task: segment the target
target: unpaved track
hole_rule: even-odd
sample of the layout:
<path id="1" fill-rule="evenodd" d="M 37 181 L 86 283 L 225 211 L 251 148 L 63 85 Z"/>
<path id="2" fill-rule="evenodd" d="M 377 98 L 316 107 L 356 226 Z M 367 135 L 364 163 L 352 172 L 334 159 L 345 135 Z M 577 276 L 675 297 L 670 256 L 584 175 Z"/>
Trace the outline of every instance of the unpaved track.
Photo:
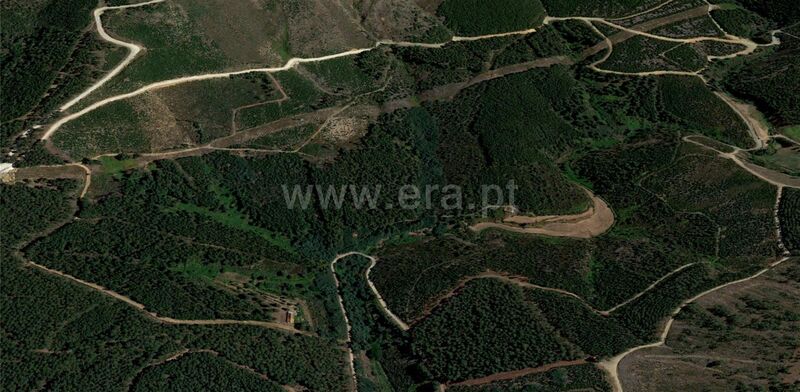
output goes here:
<path id="1" fill-rule="evenodd" d="M 459 382 L 448 386 L 476 386 L 488 384 L 493 382 L 509 380 L 529 375 L 547 372 L 554 369 L 579 365 L 587 363 L 585 359 L 577 359 L 579 360 L 563 361 L 556 362 L 533 368 L 528 368 L 512 371 L 498 373 L 483 377 Z"/>
<path id="2" fill-rule="evenodd" d="M 334 280 L 337 291 L 337 300 L 346 325 L 346 338 L 345 342 L 347 350 L 348 370 L 351 380 L 351 391 L 357 391 L 357 378 L 354 363 L 354 359 L 355 359 L 352 347 L 352 328 L 346 311 L 341 293 L 340 283 L 335 270 L 335 264 L 342 258 L 347 257 L 353 253 L 344 253 L 346 254 L 337 255 L 330 264 L 330 270 Z"/>
<path id="3" fill-rule="evenodd" d="M 87 192 L 91 184 L 91 169 L 85 165 L 78 163 L 69 163 L 61 165 L 47 165 L 27 167 L 17 168 L 12 171 L 14 181 L 43 179 L 78 179 L 83 181 L 83 186 L 78 198 L 83 198 Z"/>
<path id="4" fill-rule="evenodd" d="M 53 123 L 41 137 L 42 141 L 48 139 L 64 124 L 110 103 L 137 96 L 150 91 L 190 82 L 223 78 L 250 73 L 273 73 L 290 70 L 300 64 L 321 62 L 339 58 L 353 56 L 373 50 L 381 46 L 398 46 L 405 47 L 440 48 L 452 42 L 473 41 L 502 37 L 531 34 L 537 29 L 526 29 L 517 31 L 468 37 L 454 36 L 448 41 L 433 44 L 385 40 L 377 41 L 372 47 L 360 48 L 323 56 L 307 58 L 291 58 L 282 66 L 247 69 L 239 71 L 216 73 L 211 73 L 182 77 L 153 83 L 131 92 L 103 99 L 88 106 L 77 112 L 65 116 Z M 109 42 L 128 47 L 131 51 L 125 61 L 118 66 L 109 74 L 61 108 L 62 111 L 70 107 L 101 86 L 127 66 L 142 49 L 137 45 L 117 40 L 104 33 L 100 16 L 103 11 L 110 9 L 136 7 L 161 2 L 165 0 L 154 0 L 149 2 L 126 6 L 116 7 L 103 7 L 95 10 L 95 17 L 98 28 Z"/>
<path id="5" fill-rule="evenodd" d="M 692 262 L 681 266 L 669 272 L 658 279 L 641 291 L 620 303 L 607 310 L 601 310 L 597 309 L 590 303 L 582 297 L 572 292 L 562 289 L 538 285 L 529 282 L 526 277 L 512 275 L 504 273 L 489 270 L 477 275 L 467 277 L 462 279 L 450 290 L 445 294 L 440 296 L 426 306 L 422 315 L 411 322 L 413 324 L 417 323 L 429 315 L 447 299 L 453 296 L 469 282 L 478 279 L 494 279 L 528 289 L 541 290 L 555 293 L 573 298 L 579 301 L 588 309 L 594 313 L 604 316 L 609 316 L 618 309 L 632 302 L 652 290 L 665 280 L 677 273 L 698 263 Z"/>
<path id="6" fill-rule="evenodd" d="M 756 278 L 769 271 L 789 259 L 789 257 L 785 257 L 772 263 L 768 266 L 755 274 L 745 278 L 723 284 L 705 291 L 681 303 L 671 314 L 665 323 L 664 328 L 657 342 L 634 347 L 618 355 L 598 363 L 598 365 L 609 374 L 614 392 L 623 392 L 623 388 L 621 384 L 618 372 L 619 363 L 628 355 L 636 351 L 647 348 L 664 346 L 675 317 L 684 307 L 700 298 L 723 288 L 745 282 Z"/>
<path id="7" fill-rule="evenodd" d="M 748 131 L 753 139 L 757 149 L 761 149 L 766 147 L 769 141 L 769 130 L 757 116 L 757 110 L 751 105 L 737 101 L 725 93 L 719 92 L 715 92 L 715 95 L 728 105 L 740 118 L 748 127 Z"/>
<path id="8" fill-rule="evenodd" d="M 129 52 L 125 59 L 121 62 L 110 72 L 80 94 L 60 107 L 59 110 L 63 111 L 66 110 L 99 88 L 123 70 L 127 65 L 131 63 L 138 54 L 143 48 L 135 44 L 122 41 L 114 38 L 108 34 L 103 27 L 101 17 L 104 12 L 110 10 L 117 10 L 145 6 L 164 2 L 166 0 L 154 0 L 135 4 L 106 7 L 102 7 L 95 9 L 93 13 L 96 29 L 102 39 L 115 45 L 127 48 Z"/>
<path id="9" fill-rule="evenodd" d="M 546 24 L 558 21 L 577 20 L 587 23 L 604 41 L 584 51 L 583 57 L 587 58 L 602 51 L 607 49 L 607 53 L 599 60 L 591 64 L 589 68 L 597 72 L 604 73 L 631 76 L 655 76 L 670 75 L 703 77 L 699 74 L 705 69 L 694 71 L 684 71 L 662 70 L 638 72 L 628 72 L 608 70 L 598 67 L 611 56 L 615 44 L 623 42 L 635 36 L 642 36 L 653 39 L 681 44 L 691 44 L 709 41 L 739 45 L 745 47 L 740 51 L 725 55 L 706 55 L 708 61 L 733 58 L 750 54 L 760 47 L 771 46 L 781 44 L 776 35 L 777 31 L 772 31 L 772 41 L 767 44 L 758 44 L 748 39 L 728 34 L 723 37 L 715 37 L 703 36 L 691 38 L 677 38 L 655 35 L 647 32 L 651 30 L 680 21 L 709 15 L 714 6 L 707 4 L 684 11 L 647 21 L 630 27 L 626 27 L 612 22 L 610 19 L 593 17 L 546 17 L 544 23 Z M 608 37 L 595 27 L 593 23 L 601 23 L 621 31 Z M 655 8 L 660 8 L 670 2 L 667 2 Z"/>
<path id="10" fill-rule="evenodd" d="M 491 222 L 481 222 L 470 226 L 471 230 L 478 232 L 488 229 L 498 229 L 517 233 L 542 235 L 556 237 L 585 238 L 593 238 L 606 232 L 614 223 L 614 213 L 605 201 L 586 190 L 593 204 L 587 211 L 576 215 L 528 217 L 522 216 L 516 216 L 504 219 L 503 223 Z"/>
<path id="11" fill-rule="evenodd" d="M 692 137 L 701 135 L 690 135 L 682 138 L 683 141 L 691 143 L 718 153 L 719 157 L 731 160 L 740 167 L 757 178 L 778 187 L 800 188 L 800 178 L 795 177 L 753 164 L 741 158 L 739 154 L 743 152 L 747 152 L 752 150 L 744 150 L 739 147 L 728 145 L 734 152 L 723 152 L 711 146 L 706 145 L 699 141 L 693 139 Z"/>
<path id="12" fill-rule="evenodd" d="M 147 310 L 143 304 L 137 302 L 126 296 L 96 284 L 78 278 L 60 271 L 49 268 L 31 261 L 26 261 L 27 264 L 50 274 L 59 276 L 70 280 L 74 282 L 93 289 L 108 296 L 123 302 L 139 311 L 149 318 L 158 322 L 169 324 L 182 325 L 250 325 L 270 329 L 281 330 L 287 332 L 312 336 L 310 332 L 298 330 L 286 324 L 254 320 L 239 320 L 221 319 L 193 320 L 177 319 L 169 317 L 160 316 L 153 312 Z"/>

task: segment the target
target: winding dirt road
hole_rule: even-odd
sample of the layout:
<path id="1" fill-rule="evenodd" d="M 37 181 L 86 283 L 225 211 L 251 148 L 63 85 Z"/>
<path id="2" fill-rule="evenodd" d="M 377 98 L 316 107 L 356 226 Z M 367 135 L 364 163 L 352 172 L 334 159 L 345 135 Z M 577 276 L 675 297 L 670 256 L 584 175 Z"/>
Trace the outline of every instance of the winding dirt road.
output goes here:
<path id="1" fill-rule="evenodd" d="M 707 41 L 741 45 L 746 48 L 733 54 L 721 56 L 708 56 L 709 60 L 723 59 L 750 54 L 760 47 L 780 44 L 774 33 L 772 43 L 760 45 L 744 38 L 727 35 L 723 37 L 699 37 L 683 39 L 659 36 L 646 32 L 658 27 L 681 20 L 708 14 L 713 6 L 703 6 L 631 27 L 624 27 L 611 21 L 645 14 L 669 4 L 670 0 L 653 8 L 628 17 L 613 19 L 584 17 L 546 18 L 545 24 L 563 20 L 579 20 L 587 23 L 603 37 L 603 42 L 584 53 L 587 57 L 607 48 L 606 56 L 589 67 L 599 72 L 641 76 L 676 74 L 700 76 L 699 72 L 659 71 L 627 73 L 600 69 L 599 65 L 610 57 L 614 45 L 636 35 L 659 40 L 678 43 L 697 43 Z M 454 36 L 448 41 L 440 43 L 422 43 L 382 40 L 378 41 L 372 46 L 319 57 L 290 59 L 282 66 L 249 69 L 231 72 L 201 74 L 156 82 L 127 93 L 103 99 L 55 121 L 40 138 L 46 141 L 63 125 L 108 104 L 140 95 L 150 91 L 185 83 L 257 72 L 274 73 L 289 70 L 300 64 L 318 62 L 356 55 L 373 50 L 383 45 L 429 48 L 440 48 L 451 42 L 470 41 L 534 33 L 536 28 L 517 31 L 471 37 Z M 504 219 L 502 223 L 484 222 L 473 225 L 471 229 L 477 231 L 493 228 L 516 232 L 562 237 L 589 238 L 605 233 L 614 224 L 614 214 L 602 199 L 590 194 L 594 205 L 583 213 L 566 216 L 514 216 Z M 251 320 L 183 320 L 160 316 L 128 297 L 98 285 L 32 262 L 28 264 L 48 273 L 63 277 L 126 303 L 156 321 L 169 324 L 214 325 L 235 324 L 250 325 L 307 335 L 311 334 L 284 324 Z M 90 95 L 126 68 L 144 48 L 137 45 L 116 39 L 107 34 L 102 25 L 101 17 L 105 11 L 138 7 L 159 3 L 165 0 L 154 0 L 141 3 L 111 7 L 100 7 L 93 12 L 98 34 L 106 41 L 127 48 L 129 52 L 125 59 L 110 72 L 87 89 L 60 107 L 63 112 Z M 664 345 L 675 316 L 688 304 L 719 289 L 756 278 L 785 261 L 788 257 L 776 261 L 752 276 L 715 287 L 686 300 L 670 315 L 657 342 L 636 347 L 598 364 L 610 374 L 615 392 L 623 390 L 617 373 L 618 365 L 628 354 L 644 348 Z M 741 148 L 732 153 L 717 152 L 757 177 L 774 185 L 800 188 L 800 180 L 780 178 L 760 167 L 744 161 L 737 156 Z M 401 329 L 406 330 L 410 327 L 391 312 L 369 277 L 370 272 L 376 264 L 376 258 L 357 252 L 350 252 L 336 256 L 330 265 L 338 292 L 340 284 L 335 271 L 335 263 L 343 257 L 357 255 L 369 258 L 370 264 L 365 273 L 368 284 L 385 314 Z M 230 149 L 222 144 L 235 140 L 237 134 L 223 141 L 176 152 L 143 154 L 144 159 L 184 156 L 209 150 Z M 547 365 L 543 367 L 508 372 L 468 381 L 475 385 L 512 378 L 560 367 L 555 365 Z M 347 339 L 350 371 L 354 391 L 357 387 L 351 339 L 351 326 L 339 290 L 338 302 L 347 326 Z M 606 311 L 594 311 L 606 315 L 636 299 L 668 277 L 695 263 L 691 263 L 680 267 L 659 279 L 642 292 Z M 558 292 L 585 301 L 573 293 L 523 282 L 501 275 L 487 277 L 509 280 L 526 287 Z M 81 164 L 73 163 L 65 166 L 79 167 L 86 175 L 81 197 L 85 195 L 91 182 L 91 169 Z M 621 31 L 607 38 L 592 24 L 600 23 Z M 758 142 L 763 143 L 765 133 L 742 116 Z M 570 366 L 584 362 L 580 361 L 564 362 L 561 366 Z M 686 141 L 710 148 L 687 137 Z"/>
<path id="2" fill-rule="evenodd" d="M 535 32 L 535 28 L 516 31 L 476 36 L 452 36 L 450 40 L 439 43 L 423 43 L 388 40 L 379 40 L 371 47 L 352 49 L 338 53 L 318 57 L 304 58 L 297 57 L 289 59 L 283 66 L 247 69 L 238 71 L 217 73 L 211 73 L 182 77 L 153 83 L 131 92 L 103 99 L 86 107 L 81 110 L 63 117 L 58 120 L 50 126 L 40 139 L 47 140 L 64 124 L 110 103 L 140 95 L 150 91 L 190 82 L 222 78 L 256 72 L 273 73 L 290 70 L 300 64 L 320 62 L 356 55 L 373 50 L 381 46 L 419 47 L 426 48 L 440 48 L 452 42 L 473 41 L 503 37 L 529 34 Z M 135 44 L 118 40 L 108 35 L 103 28 L 101 16 L 107 10 L 121 9 L 139 7 L 163 2 L 165 0 L 153 0 L 148 2 L 112 7 L 100 7 L 94 11 L 95 22 L 98 32 L 104 40 L 129 49 L 129 53 L 125 60 L 104 77 L 61 107 L 60 111 L 64 111 L 89 95 L 119 73 L 134 60 L 138 53 L 145 49 Z"/>
<path id="3" fill-rule="evenodd" d="M 131 63 L 134 59 L 144 48 L 132 43 L 119 40 L 107 34 L 102 24 L 101 17 L 105 11 L 125 9 L 150 5 L 164 2 L 166 0 L 154 0 L 141 3 L 117 6 L 106 6 L 95 9 L 93 13 L 96 28 L 98 33 L 102 39 L 115 45 L 127 48 L 129 52 L 125 59 L 121 62 L 111 71 L 87 89 L 60 107 L 60 111 L 66 110 L 99 88 L 123 70 L 127 65 Z"/>
<path id="4" fill-rule="evenodd" d="M 767 267 L 748 277 L 720 285 L 705 291 L 681 303 L 671 314 L 667 320 L 658 341 L 652 343 L 634 347 L 618 355 L 598 363 L 598 366 L 605 370 L 610 376 L 614 392 L 623 392 L 623 389 L 618 372 L 619 363 L 628 355 L 636 351 L 647 348 L 664 346 L 675 317 L 686 306 L 691 303 L 704 296 L 726 287 L 742 283 L 756 278 L 769 271 L 789 259 L 789 257 L 785 257 L 772 263 Z"/>
<path id="5" fill-rule="evenodd" d="M 97 284 L 86 281 L 57 270 L 49 268 L 31 261 L 26 261 L 27 264 L 50 274 L 59 276 L 95 290 L 103 294 L 123 302 L 139 311 L 149 318 L 161 323 L 179 325 L 248 325 L 271 329 L 279 330 L 291 333 L 313 336 L 310 332 L 298 330 L 291 326 L 279 323 L 255 320 L 207 319 L 209 320 L 189 320 L 160 316 L 154 312 L 146 310 L 145 305 L 141 304 L 126 296 L 109 289 L 103 287 Z"/>
<path id="6" fill-rule="evenodd" d="M 7 173 L 9 182 L 24 180 L 53 179 L 75 179 L 83 181 L 83 186 L 78 198 L 83 198 L 86 194 L 91 184 L 91 169 L 86 165 L 79 163 L 69 163 L 61 165 L 46 165 L 27 167 L 15 168 Z"/>

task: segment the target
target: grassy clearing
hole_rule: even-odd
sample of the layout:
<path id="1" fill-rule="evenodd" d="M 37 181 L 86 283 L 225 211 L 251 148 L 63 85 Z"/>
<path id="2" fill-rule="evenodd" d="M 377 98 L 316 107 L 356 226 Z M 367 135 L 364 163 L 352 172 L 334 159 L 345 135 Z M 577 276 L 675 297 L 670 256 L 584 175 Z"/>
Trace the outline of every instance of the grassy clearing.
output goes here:
<path id="1" fill-rule="evenodd" d="M 207 208 L 191 204 L 181 203 L 177 203 L 172 209 L 168 209 L 167 212 L 176 211 L 184 211 L 205 216 L 234 229 L 250 232 L 257 235 L 269 243 L 291 253 L 295 252 L 289 240 L 285 237 L 260 227 L 251 225 L 248 218 L 243 214 L 237 211 L 229 210 L 223 212 L 213 211 Z"/>
<path id="2" fill-rule="evenodd" d="M 800 142 L 800 125 L 796 125 L 798 126 L 792 126 L 782 129 L 782 133 L 786 136 L 798 142 Z"/>
<path id="3" fill-rule="evenodd" d="M 119 159 L 118 157 L 104 156 L 100 158 L 100 161 L 103 173 L 111 175 L 116 176 L 125 171 L 135 168 L 137 165 L 135 159 Z"/>

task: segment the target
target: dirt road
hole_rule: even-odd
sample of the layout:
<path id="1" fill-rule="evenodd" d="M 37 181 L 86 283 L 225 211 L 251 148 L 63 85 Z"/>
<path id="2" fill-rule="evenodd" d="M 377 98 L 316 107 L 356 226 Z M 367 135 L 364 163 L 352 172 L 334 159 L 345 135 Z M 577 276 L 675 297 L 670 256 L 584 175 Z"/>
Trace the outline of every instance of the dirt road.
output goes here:
<path id="1" fill-rule="evenodd" d="M 286 324 L 255 320 L 207 319 L 209 320 L 189 320 L 160 316 L 153 312 L 146 310 L 145 305 L 141 304 L 126 296 L 109 289 L 103 287 L 97 284 L 86 281 L 65 273 L 44 266 L 27 260 L 27 264 L 50 274 L 59 276 L 95 290 L 103 294 L 123 302 L 139 311 L 152 320 L 166 324 L 185 325 L 250 325 L 270 329 L 281 330 L 286 332 L 313 336 L 310 332 L 298 330 L 293 327 Z"/>
<path id="2" fill-rule="evenodd" d="M 740 167 L 757 178 L 778 187 L 800 188 L 800 178 L 795 177 L 754 164 L 746 160 L 739 155 L 750 150 L 744 150 L 738 147 L 727 145 L 733 152 L 724 152 L 692 138 L 700 135 L 689 135 L 682 138 L 683 141 L 691 143 L 718 153 L 720 157 L 731 160 Z"/>
<path id="3" fill-rule="evenodd" d="M 494 382 L 514 379 L 533 374 L 543 373 L 558 368 L 580 365 L 587 363 L 585 359 L 577 359 L 579 360 L 563 361 L 556 362 L 533 368 L 527 368 L 513 371 L 503 372 L 479 378 L 467 380 L 452 384 L 449 386 L 475 386 L 487 384 Z"/>
<path id="4" fill-rule="evenodd" d="M 742 283 L 756 278 L 769 271 L 789 259 L 789 257 L 785 257 L 772 263 L 767 267 L 761 270 L 755 274 L 745 278 L 723 284 L 705 291 L 681 303 L 671 314 L 665 323 L 664 328 L 657 342 L 634 347 L 614 357 L 605 360 L 598 363 L 598 366 L 605 370 L 609 374 L 614 392 L 623 392 L 623 388 L 619 376 L 618 371 L 619 363 L 628 355 L 636 351 L 647 348 L 664 346 L 675 317 L 686 306 L 691 303 L 704 296 L 726 287 Z"/>
<path id="5" fill-rule="evenodd" d="M 83 186 L 78 198 L 83 198 L 87 192 L 91 184 L 91 169 L 85 165 L 78 163 L 69 163 L 62 165 L 49 165 L 25 167 L 14 169 L 11 173 L 13 181 L 47 179 L 74 179 L 83 181 Z"/>
<path id="6" fill-rule="evenodd" d="M 502 223 L 492 222 L 481 222 L 470 226 L 471 230 L 478 232 L 488 229 L 498 229 L 518 233 L 542 235 L 556 237 L 585 238 L 593 238 L 606 232 L 614 223 L 614 215 L 607 203 L 587 190 L 589 196 L 593 204 L 588 210 L 580 214 L 557 216 L 527 216 L 517 215 L 503 219 Z"/>
<path id="7" fill-rule="evenodd" d="M 728 105 L 741 119 L 747 126 L 748 130 L 756 145 L 755 149 L 765 148 L 769 141 L 769 130 L 763 119 L 758 112 L 756 108 L 751 105 L 738 101 L 724 93 L 715 91 L 715 95 Z"/>
<path id="8" fill-rule="evenodd" d="M 60 107 L 59 110 L 63 111 L 66 110 L 99 88 L 123 70 L 127 65 L 131 63 L 138 54 L 143 48 L 135 44 L 119 40 L 107 34 L 103 27 L 101 17 L 105 11 L 125 9 L 150 5 L 164 2 L 166 0 L 153 0 L 141 3 L 117 6 L 105 7 L 101 7 L 94 10 L 93 14 L 96 28 L 102 39 L 115 45 L 127 48 L 129 52 L 125 59 L 121 62 L 111 71 L 84 91 Z"/>

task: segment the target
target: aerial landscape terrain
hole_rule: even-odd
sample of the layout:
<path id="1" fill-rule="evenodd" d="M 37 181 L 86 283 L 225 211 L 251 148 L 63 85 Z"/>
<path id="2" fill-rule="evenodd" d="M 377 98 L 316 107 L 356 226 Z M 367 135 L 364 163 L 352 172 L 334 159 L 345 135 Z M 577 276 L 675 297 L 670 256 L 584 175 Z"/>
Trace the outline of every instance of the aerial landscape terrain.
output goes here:
<path id="1" fill-rule="evenodd" d="M 787 0 L 5 0 L 0 11 L 0 390 L 17 391 L 548 391 L 800 391 L 800 3 Z"/>

